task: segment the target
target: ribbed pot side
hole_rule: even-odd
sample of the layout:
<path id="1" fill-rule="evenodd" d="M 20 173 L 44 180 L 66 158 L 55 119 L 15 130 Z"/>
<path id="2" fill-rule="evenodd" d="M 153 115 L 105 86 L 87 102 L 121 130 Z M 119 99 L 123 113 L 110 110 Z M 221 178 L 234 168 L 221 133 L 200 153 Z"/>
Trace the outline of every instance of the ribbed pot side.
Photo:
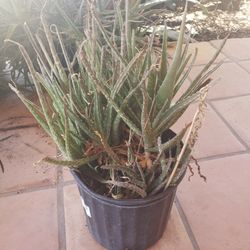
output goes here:
<path id="1" fill-rule="evenodd" d="M 86 217 L 88 228 L 94 239 L 107 249 L 110 250 L 123 250 L 127 249 L 132 250 L 145 250 L 150 246 L 156 243 L 162 236 L 166 227 L 167 223 L 173 203 L 176 191 L 176 187 L 170 188 L 166 191 L 157 195 L 143 199 L 119 200 L 115 200 L 97 194 L 88 189 L 79 177 L 77 172 L 72 172 L 77 183 Z"/>

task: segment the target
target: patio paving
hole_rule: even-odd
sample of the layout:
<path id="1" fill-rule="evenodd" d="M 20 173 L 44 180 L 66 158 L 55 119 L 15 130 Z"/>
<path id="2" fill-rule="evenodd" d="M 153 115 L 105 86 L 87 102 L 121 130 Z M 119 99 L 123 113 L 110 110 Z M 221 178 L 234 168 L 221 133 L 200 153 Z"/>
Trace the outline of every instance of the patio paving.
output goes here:
<path id="1" fill-rule="evenodd" d="M 249 110 L 250 100 L 250 39 L 229 39 L 220 59 L 226 60 L 213 78 L 218 80 L 209 95 L 207 113 L 194 154 L 200 161 L 202 172 L 207 178 L 206 184 L 197 174 L 188 182 L 188 174 L 180 185 L 168 225 L 163 237 L 151 250 L 250 250 L 250 219 L 249 215 L 250 207 L 250 114 Z M 104 249 L 93 240 L 87 230 L 83 210 L 75 183 L 69 171 L 44 164 L 36 165 L 32 164 L 47 155 L 55 156 L 56 152 L 54 144 L 36 124 L 34 120 L 13 93 L 7 91 L 4 95 L 0 93 L 0 158 L 4 166 L 4 173 L 0 172 L 0 250 L 100 250 Z M 207 61 L 218 46 L 218 40 L 207 43 L 191 44 L 191 51 L 197 46 L 201 53 L 191 76 L 191 79 L 200 67 Z M 193 105 L 175 127 L 178 131 L 183 124 L 190 120 L 195 110 Z M 5 127 L 30 125 L 29 129 L 21 127 L 15 130 L 3 131 Z"/>

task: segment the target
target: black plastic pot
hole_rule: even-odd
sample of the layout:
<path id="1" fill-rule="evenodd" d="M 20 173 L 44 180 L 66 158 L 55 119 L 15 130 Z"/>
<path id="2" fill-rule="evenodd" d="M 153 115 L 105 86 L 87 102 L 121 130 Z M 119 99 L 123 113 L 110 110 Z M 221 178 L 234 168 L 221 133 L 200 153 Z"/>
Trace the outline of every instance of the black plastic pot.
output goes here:
<path id="1" fill-rule="evenodd" d="M 166 226 L 173 203 L 176 191 L 176 187 L 169 188 L 166 191 L 154 196 L 143 199 L 120 200 L 116 200 L 99 195 L 91 191 L 81 180 L 77 172 L 72 172 L 72 173 L 76 180 L 85 212 L 88 226 L 90 232 L 96 241 L 109 250 L 123 250 L 127 249 L 132 250 L 145 250 L 150 246 L 156 243 L 162 236 Z"/>
<path id="2" fill-rule="evenodd" d="M 153 196 L 142 199 L 118 200 L 108 198 L 93 192 L 82 181 L 78 172 L 72 171 L 72 173 L 77 183 L 81 197 L 82 203 L 86 216 L 88 228 L 94 239 L 107 249 L 110 250 L 145 250 L 157 242 L 162 236 L 167 224 L 174 199 L 177 187 L 172 187 L 163 192 Z M 172 131 L 168 131 L 162 136 L 165 142 L 166 141 L 175 135 Z M 173 149 L 174 152 L 177 149 Z"/>

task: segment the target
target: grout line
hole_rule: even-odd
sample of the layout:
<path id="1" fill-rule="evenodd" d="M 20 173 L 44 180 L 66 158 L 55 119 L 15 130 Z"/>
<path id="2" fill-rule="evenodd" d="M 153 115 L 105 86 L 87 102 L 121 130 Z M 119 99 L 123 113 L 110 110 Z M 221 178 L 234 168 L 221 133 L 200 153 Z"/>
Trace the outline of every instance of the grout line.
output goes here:
<path id="1" fill-rule="evenodd" d="M 234 59 L 226 53 L 223 51 L 223 49 L 226 47 L 224 47 L 221 52 L 219 53 L 222 54 L 225 56 L 227 56 L 225 57 L 231 61 L 229 62 L 234 62 Z M 213 45 L 212 41 L 209 41 L 209 44 L 214 48 L 217 50 L 218 50 L 221 45 L 218 47 L 214 44 Z"/>
<path id="2" fill-rule="evenodd" d="M 241 62 L 245 62 L 250 61 L 250 58 L 246 58 L 248 59 L 240 59 L 237 61 Z"/>
<path id="3" fill-rule="evenodd" d="M 226 153 L 215 155 L 205 157 L 197 158 L 197 159 L 199 162 L 212 160 L 225 158 L 233 156 L 241 155 L 245 154 L 249 154 L 250 152 L 250 150 L 242 150 L 244 151 L 240 151 L 234 152 Z"/>
<path id="4" fill-rule="evenodd" d="M 250 93 L 246 93 L 248 94 L 242 94 L 234 96 L 221 97 L 215 98 L 210 98 L 207 100 L 214 102 L 215 101 L 219 101 L 231 99 L 243 97 L 247 97 L 250 96 Z"/>
<path id="5" fill-rule="evenodd" d="M 195 236 L 191 227 L 188 221 L 187 217 L 185 213 L 177 196 L 176 194 L 175 202 L 177 209 L 183 224 L 186 231 L 190 240 L 194 250 L 200 250 L 200 248 Z"/>
<path id="6" fill-rule="evenodd" d="M 64 201 L 63 176 L 63 172 L 61 168 L 59 166 L 57 169 L 57 210 L 58 228 L 58 240 L 59 250 L 66 250 L 66 237 L 65 220 Z"/>
<path id="7" fill-rule="evenodd" d="M 236 64 L 242 69 L 249 74 L 250 72 L 239 63 L 241 62 L 249 61 L 249 59 L 246 59 L 238 60 L 231 56 L 226 53 L 227 52 L 221 51 L 221 55 L 222 54 L 227 57 L 230 61 L 231 62 L 235 63 Z M 209 40 L 210 45 L 216 49 L 217 49 L 219 48 L 215 45 L 210 41 Z"/>
<path id="8" fill-rule="evenodd" d="M 38 152 L 40 154 L 44 155 L 44 152 L 43 152 L 38 148 L 33 145 L 32 145 L 28 143 L 24 142 L 22 143 L 36 152 Z"/>
<path id="9" fill-rule="evenodd" d="M 62 184 L 65 186 L 73 185 L 77 183 L 76 182 L 75 180 L 68 180 L 70 181 L 66 181 Z"/>
<path id="10" fill-rule="evenodd" d="M 35 192 L 45 190 L 52 189 L 56 188 L 56 185 L 54 184 L 50 184 L 52 185 L 43 186 L 33 187 L 25 188 L 14 191 L 7 192 L 1 193 L 0 194 L 0 198 L 5 197 L 11 196 L 24 194 L 27 193 Z"/>
<path id="11" fill-rule="evenodd" d="M 221 62 L 222 60 L 223 64 L 235 63 L 233 62 L 235 61 L 224 61 L 225 59 L 224 60 L 222 59 L 220 60 L 217 62 L 217 61 L 212 64 L 213 65 L 215 65 Z M 208 64 L 206 63 L 198 63 L 200 64 L 195 64 L 193 65 L 194 69 L 196 67 L 206 66 Z M 229 59 L 228 57 L 227 59 Z"/>
<path id="12" fill-rule="evenodd" d="M 208 101 L 209 104 L 214 111 L 221 119 L 225 124 L 231 132 L 238 140 L 248 151 L 250 149 L 246 142 L 241 138 L 238 134 L 228 122 L 220 113 L 213 104 L 213 103 Z"/>
<path id="13" fill-rule="evenodd" d="M 237 62 L 237 66 L 238 65 L 249 74 L 250 74 L 250 69 L 245 68 L 244 66 L 239 63 L 239 65 Z M 250 60 L 246 60 L 244 61 L 238 61 L 241 62 L 250 62 Z"/>

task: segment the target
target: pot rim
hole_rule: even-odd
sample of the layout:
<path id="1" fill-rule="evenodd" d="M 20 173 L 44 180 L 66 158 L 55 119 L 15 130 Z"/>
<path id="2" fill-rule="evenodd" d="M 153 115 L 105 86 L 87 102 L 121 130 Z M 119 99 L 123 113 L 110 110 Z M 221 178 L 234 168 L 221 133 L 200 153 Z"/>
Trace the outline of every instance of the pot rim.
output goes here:
<path id="1" fill-rule="evenodd" d="M 164 199 L 169 196 L 172 192 L 175 192 L 179 183 L 175 186 L 167 188 L 168 189 L 164 191 L 155 195 L 149 196 L 145 198 L 133 199 L 126 199 L 116 200 L 99 194 L 93 191 L 85 185 L 85 184 L 80 177 L 78 172 L 74 170 L 70 170 L 75 179 L 78 185 L 87 193 L 91 196 L 96 198 L 97 199 L 103 201 L 101 202 L 106 202 L 110 204 L 121 206 L 133 206 L 144 205 L 160 201 L 160 200 Z"/>
<path id="2" fill-rule="evenodd" d="M 169 187 L 164 191 L 160 193 L 150 196 L 144 197 L 146 198 L 128 199 L 122 199 L 118 200 L 108 197 L 99 194 L 93 191 L 88 187 L 85 184 L 80 177 L 79 173 L 75 170 L 71 168 L 71 172 L 75 179 L 77 183 L 85 192 L 99 200 L 103 202 L 108 202 L 108 203 L 120 206 L 135 206 L 148 204 L 153 203 L 159 201 L 163 199 L 166 199 L 171 193 L 176 191 L 177 187 L 184 177 L 186 172 L 186 168 L 184 172 L 181 176 L 180 176 L 175 186 L 171 186 Z M 166 131 L 174 136 L 177 134 L 171 129 L 167 129 Z"/>

